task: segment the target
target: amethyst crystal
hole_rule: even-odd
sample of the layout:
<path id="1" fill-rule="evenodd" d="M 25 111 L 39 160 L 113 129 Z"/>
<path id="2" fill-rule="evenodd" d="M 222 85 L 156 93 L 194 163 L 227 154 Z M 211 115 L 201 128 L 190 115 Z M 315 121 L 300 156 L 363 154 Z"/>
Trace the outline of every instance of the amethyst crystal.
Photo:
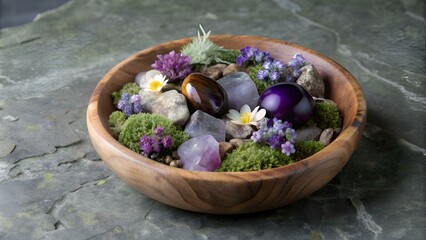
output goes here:
<path id="1" fill-rule="evenodd" d="M 210 135 L 206 135 L 198 137 L 192 138 L 182 144 L 177 150 L 178 154 L 181 159 L 183 165 L 182 166 L 183 169 L 197 171 L 215 171 L 219 167 L 221 162 L 219 152 L 219 143 Z"/>

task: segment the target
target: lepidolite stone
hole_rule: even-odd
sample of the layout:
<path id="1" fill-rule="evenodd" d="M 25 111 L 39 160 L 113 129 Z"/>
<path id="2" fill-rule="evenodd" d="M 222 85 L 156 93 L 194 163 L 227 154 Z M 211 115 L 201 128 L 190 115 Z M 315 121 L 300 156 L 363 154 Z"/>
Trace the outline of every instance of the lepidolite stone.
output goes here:
<path id="1" fill-rule="evenodd" d="M 257 103 L 259 96 L 256 86 L 247 73 L 243 72 L 236 72 L 220 79 L 217 81 L 223 88 L 226 92 L 228 97 L 228 104 L 230 109 L 234 109 L 239 111 L 241 107 L 245 104 L 249 105 L 252 110 L 257 106 Z"/>
<path id="2" fill-rule="evenodd" d="M 187 141 L 180 146 L 177 151 L 182 163 L 182 168 L 187 170 L 200 171 L 215 171 L 219 167 L 221 162 L 220 158 L 219 149 L 219 143 L 215 140 L 213 136 L 209 135 L 204 135 L 196 138 L 192 138 Z"/>
<path id="3" fill-rule="evenodd" d="M 212 135 L 216 141 L 220 142 L 224 142 L 226 134 L 225 126 L 225 122 L 221 119 L 216 118 L 202 111 L 196 110 L 191 116 L 185 127 L 184 131 L 192 138 L 201 136 L 206 135 Z"/>

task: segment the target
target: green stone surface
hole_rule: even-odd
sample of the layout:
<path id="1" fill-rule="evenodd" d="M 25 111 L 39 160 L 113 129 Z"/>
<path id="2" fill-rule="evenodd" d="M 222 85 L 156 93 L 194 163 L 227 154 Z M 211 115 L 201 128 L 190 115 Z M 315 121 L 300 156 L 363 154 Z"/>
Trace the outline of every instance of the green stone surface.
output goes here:
<path id="1" fill-rule="evenodd" d="M 73 0 L 57 8 L 39 15 L 33 22 L 16 27 L 0 29 L 0 154 L 0 239 L 284 239 L 424 239 L 426 235 L 425 171 L 426 151 L 425 2 L 418 0 L 339 1 L 335 0 L 214 1 L 94 0 Z M 313 49 L 335 60 L 349 70 L 362 85 L 368 105 L 368 118 L 365 132 L 357 149 L 344 169 L 325 187 L 308 197 L 286 207 L 265 212 L 236 216 L 218 216 L 188 212 L 164 205 L 137 193 L 121 181 L 100 161 L 90 142 L 85 124 L 85 109 L 92 91 L 99 80 L 110 68 L 133 53 L 156 44 L 185 37 L 193 37 L 200 23 L 215 34 L 239 34 L 256 35 L 285 40 Z M 8 121 L 6 116 L 13 116 L 17 121 Z"/>

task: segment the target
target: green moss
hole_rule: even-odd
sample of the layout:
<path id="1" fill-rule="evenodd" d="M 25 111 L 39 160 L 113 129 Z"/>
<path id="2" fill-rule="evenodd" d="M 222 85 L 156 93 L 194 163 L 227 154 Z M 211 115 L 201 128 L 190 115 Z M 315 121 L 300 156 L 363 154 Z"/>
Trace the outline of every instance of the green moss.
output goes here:
<path id="1" fill-rule="evenodd" d="M 139 142 L 140 138 L 146 134 L 151 135 L 155 134 L 153 132 L 156 127 L 160 126 L 164 128 L 164 133 L 170 136 L 173 140 L 173 144 L 172 149 L 175 149 L 179 146 L 190 137 L 183 131 L 178 127 L 173 125 L 172 121 L 165 117 L 160 115 L 144 113 L 139 114 L 131 115 L 124 123 L 118 139 L 120 143 L 132 150 L 139 153 L 140 151 L 139 146 Z"/>
<path id="2" fill-rule="evenodd" d="M 259 94 L 260 94 L 268 87 L 274 84 L 274 82 L 270 81 L 263 81 L 259 80 L 256 76 L 258 71 L 264 68 L 263 67 L 262 65 L 257 65 L 249 68 L 249 75 L 251 79 L 252 79 L 256 86 Z"/>
<path id="3" fill-rule="evenodd" d="M 118 136 L 121 130 L 123 125 L 126 120 L 126 118 L 123 112 L 121 111 L 114 111 L 109 117 L 109 122 L 108 120 L 111 129 L 116 136 Z"/>
<path id="4" fill-rule="evenodd" d="M 268 169 L 277 167 L 292 163 L 293 162 L 291 158 L 282 153 L 278 150 L 271 149 L 269 146 L 255 143 L 251 142 L 248 142 L 241 145 L 229 154 L 227 156 L 217 171 L 222 172 L 250 171 L 256 171 L 264 169 Z"/>
<path id="5" fill-rule="evenodd" d="M 218 53 L 218 58 L 222 60 L 222 62 L 229 63 L 235 63 L 238 56 L 241 53 L 240 50 L 228 49 L 224 49 Z"/>
<path id="6" fill-rule="evenodd" d="M 314 120 L 321 129 L 333 128 L 340 128 L 342 124 L 342 120 L 340 116 L 340 114 L 337 107 L 333 104 L 326 102 L 320 102 L 315 104 L 315 113 Z"/>
<path id="7" fill-rule="evenodd" d="M 292 158 L 296 161 L 298 161 L 310 156 L 316 153 L 321 150 L 325 147 L 324 144 L 318 141 L 301 141 L 303 142 L 299 142 L 295 143 L 295 147 L 296 151 L 292 156 Z"/>
<path id="8" fill-rule="evenodd" d="M 115 92 L 112 93 L 113 100 L 113 104 L 116 106 L 118 103 L 121 97 L 121 96 L 124 92 L 128 92 L 130 96 L 131 95 L 138 94 L 141 89 L 136 83 L 132 82 L 130 83 L 126 83 L 119 91 Z"/>

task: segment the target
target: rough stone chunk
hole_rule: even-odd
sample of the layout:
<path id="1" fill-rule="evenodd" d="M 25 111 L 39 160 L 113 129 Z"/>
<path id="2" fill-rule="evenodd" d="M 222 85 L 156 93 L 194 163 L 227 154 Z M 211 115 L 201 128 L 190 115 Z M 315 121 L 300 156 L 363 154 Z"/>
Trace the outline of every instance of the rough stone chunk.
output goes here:
<path id="1" fill-rule="evenodd" d="M 323 98 L 325 89 L 324 83 L 315 67 L 311 64 L 309 64 L 301 68 L 302 73 L 295 83 L 297 83 L 302 86 L 314 97 L 316 97 Z"/>
<path id="2" fill-rule="evenodd" d="M 337 107 L 337 104 L 333 101 L 329 99 L 321 98 L 313 97 L 313 98 L 316 104 L 317 103 L 328 103 L 333 105 Z"/>
<path id="3" fill-rule="evenodd" d="M 215 171 L 219 167 L 221 162 L 219 152 L 219 143 L 215 140 L 213 136 L 209 135 L 205 135 L 198 137 L 192 138 L 187 141 L 180 146 L 177 151 L 182 163 L 182 168 L 187 170 L 202 171 Z"/>
<path id="4" fill-rule="evenodd" d="M 211 135 L 219 142 L 224 142 L 226 133 L 225 128 L 225 122 L 222 120 L 214 117 L 200 110 L 196 110 L 191 116 L 188 122 L 185 127 L 185 131 L 191 138 L 206 135 Z"/>
<path id="5" fill-rule="evenodd" d="M 229 64 L 223 71 L 223 76 L 227 76 L 234 73 L 239 72 L 243 72 L 245 70 L 244 67 L 238 66 L 237 64 L 233 63 Z"/>
<path id="6" fill-rule="evenodd" d="M 334 130 L 332 128 L 328 128 L 323 131 L 322 132 L 319 138 L 319 141 L 323 143 L 326 146 L 331 143 L 331 142 L 333 139 L 334 134 Z"/>
<path id="7" fill-rule="evenodd" d="M 222 77 L 223 75 L 223 73 L 224 69 L 228 66 L 225 64 L 216 64 L 211 66 L 202 68 L 200 70 L 201 73 L 204 74 L 209 77 L 215 80 L 216 80 Z"/>
<path id="8" fill-rule="evenodd" d="M 227 142 L 219 142 L 219 148 L 220 158 L 223 160 L 226 156 L 226 154 L 231 152 L 234 148 L 234 147 L 231 143 Z"/>
<path id="9" fill-rule="evenodd" d="M 318 141 L 319 138 L 322 132 L 322 129 L 318 127 L 314 126 L 313 126 L 311 127 L 310 127 L 296 131 L 297 136 L 296 140 L 297 142 L 306 141 Z"/>
<path id="10" fill-rule="evenodd" d="M 160 97 L 161 94 L 153 92 L 140 90 L 139 94 L 141 97 L 141 102 L 143 111 L 150 113 L 152 113 L 152 110 L 153 102 Z"/>
<path id="11" fill-rule="evenodd" d="M 181 94 L 179 94 L 176 90 L 172 90 L 161 94 L 152 104 L 152 114 L 158 114 L 163 115 L 172 120 L 174 124 L 182 126 L 186 123 L 190 115 L 190 113 L 187 105 L 186 98 Z"/>
<path id="12" fill-rule="evenodd" d="M 252 126 L 250 125 L 241 125 L 233 123 L 229 120 L 225 120 L 226 139 L 228 140 L 236 138 L 240 139 L 244 139 L 249 138 L 252 134 L 254 130 Z"/>
<path id="13" fill-rule="evenodd" d="M 226 92 L 228 96 L 228 105 L 230 109 L 234 109 L 239 111 L 241 107 L 245 104 L 249 105 L 252 110 L 257 106 L 257 102 L 259 98 L 259 95 L 255 84 L 251 79 L 249 75 L 244 72 L 237 72 L 222 78 L 217 81 L 223 87 Z"/>
<path id="14" fill-rule="evenodd" d="M 229 139 L 229 144 L 230 142 L 233 146 L 235 148 L 244 143 L 244 140 L 242 139 L 235 138 L 230 140 Z"/>

